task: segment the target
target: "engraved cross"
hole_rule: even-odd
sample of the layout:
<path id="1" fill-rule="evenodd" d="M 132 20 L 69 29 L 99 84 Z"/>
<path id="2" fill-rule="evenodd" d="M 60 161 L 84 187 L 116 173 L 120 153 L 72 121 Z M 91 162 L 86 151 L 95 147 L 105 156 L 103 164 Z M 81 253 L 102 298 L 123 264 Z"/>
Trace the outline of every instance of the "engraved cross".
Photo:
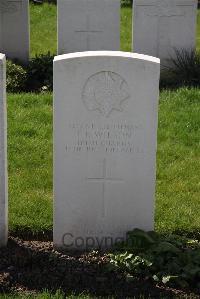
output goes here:
<path id="1" fill-rule="evenodd" d="M 115 178 L 107 176 L 107 169 L 106 160 L 104 157 L 102 164 L 103 162 L 103 169 L 102 176 L 94 177 L 88 177 L 87 180 L 91 182 L 98 183 L 100 183 L 102 186 L 102 217 L 104 218 L 106 213 L 105 200 L 105 198 L 106 184 L 110 182 L 118 183 L 119 182 L 123 182 L 123 180 L 119 178 Z"/>
<path id="2" fill-rule="evenodd" d="M 157 30 L 157 55 L 159 58 L 161 44 L 160 43 L 162 40 L 162 36 L 165 36 L 166 34 L 165 30 L 165 26 L 162 26 L 162 22 L 165 18 L 182 17 L 184 16 L 184 12 L 183 14 L 179 9 L 179 8 L 185 6 L 183 5 L 173 5 L 168 0 L 165 2 L 160 2 L 160 0 L 159 1 L 157 4 L 152 4 L 146 5 L 144 6 L 150 7 L 154 7 L 155 9 L 155 11 L 151 13 L 152 12 L 149 12 L 145 15 L 153 17 L 157 17 L 157 23 L 158 21 Z M 162 31 L 164 28 L 164 32 Z"/>
<path id="3" fill-rule="evenodd" d="M 91 29 L 92 27 L 90 21 L 90 17 L 91 16 L 87 15 L 86 22 L 86 28 L 84 29 L 76 30 L 75 32 L 77 33 L 86 34 L 86 40 L 87 46 L 87 50 L 90 50 L 91 49 L 90 45 L 91 41 L 91 35 L 94 34 L 100 33 L 104 32 L 100 30 L 95 30 Z"/>

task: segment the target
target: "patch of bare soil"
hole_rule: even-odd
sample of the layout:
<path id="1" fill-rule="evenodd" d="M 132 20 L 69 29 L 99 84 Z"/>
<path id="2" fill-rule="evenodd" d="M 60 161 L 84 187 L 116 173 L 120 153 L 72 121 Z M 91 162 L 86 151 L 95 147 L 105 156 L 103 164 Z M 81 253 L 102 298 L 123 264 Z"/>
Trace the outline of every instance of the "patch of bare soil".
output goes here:
<path id="1" fill-rule="evenodd" d="M 148 280 L 142 280 L 127 281 L 122 273 L 108 270 L 109 258 L 107 254 L 94 252 L 90 253 L 66 254 L 54 250 L 52 242 L 30 241 L 25 241 L 10 236 L 7 248 L 0 249 L 0 292 L 18 292 L 31 293 L 39 292 L 45 289 L 54 292 L 59 289 L 63 290 L 66 294 L 71 293 L 79 294 L 85 292 L 94 296 L 112 296 L 116 298 L 136 297 L 142 294 L 147 296 L 151 295 L 154 298 L 159 298 L 161 294 L 166 296 L 166 298 L 173 298 L 177 295 L 183 295 L 187 293 L 180 290 L 172 289 L 162 286 L 156 285 Z M 200 298 L 197 294 L 194 298 Z"/>

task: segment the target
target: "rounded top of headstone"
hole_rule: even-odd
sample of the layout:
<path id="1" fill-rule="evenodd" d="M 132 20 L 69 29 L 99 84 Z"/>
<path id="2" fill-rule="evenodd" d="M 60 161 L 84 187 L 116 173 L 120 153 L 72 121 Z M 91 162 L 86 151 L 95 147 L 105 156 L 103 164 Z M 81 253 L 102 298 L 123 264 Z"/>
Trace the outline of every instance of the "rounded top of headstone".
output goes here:
<path id="1" fill-rule="evenodd" d="M 87 51 L 85 52 L 78 52 L 61 55 L 56 56 L 54 57 L 54 61 L 66 60 L 79 58 L 92 57 L 118 57 L 135 59 L 140 60 L 147 61 L 155 63 L 160 64 L 160 59 L 156 57 L 146 55 L 142 54 L 128 52 L 116 51 Z"/>
<path id="2" fill-rule="evenodd" d="M 0 53 L 0 60 L 4 59 L 5 58 L 5 54 Z"/>

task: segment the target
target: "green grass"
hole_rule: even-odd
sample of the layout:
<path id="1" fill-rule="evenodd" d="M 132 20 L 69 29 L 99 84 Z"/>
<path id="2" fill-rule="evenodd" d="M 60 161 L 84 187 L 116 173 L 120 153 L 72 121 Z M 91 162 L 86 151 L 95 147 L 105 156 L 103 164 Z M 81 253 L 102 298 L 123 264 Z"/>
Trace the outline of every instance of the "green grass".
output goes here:
<path id="1" fill-rule="evenodd" d="M 30 7 L 31 32 L 31 55 L 32 57 L 38 54 L 44 54 L 49 51 L 54 55 L 57 51 L 57 34 L 56 5 L 46 3 L 42 5 L 35 5 L 31 4 Z M 132 25 L 132 9 L 128 7 L 123 7 L 121 10 L 121 50 L 126 51 L 131 51 L 132 45 L 131 47 Z M 200 9 L 198 12 L 197 41 L 197 49 L 200 50 Z"/>
<path id="2" fill-rule="evenodd" d="M 45 95 L 27 94 L 8 95 L 8 115 L 9 165 L 9 174 L 10 226 L 11 228 L 16 230 L 19 225 L 21 231 L 24 228 L 34 231 L 48 230 L 52 224 L 52 96 L 48 94 Z"/>
<path id="3" fill-rule="evenodd" d="M 123 7 L 121 10 L 121 49 L 122 51 L 126 51 L 128 52 L 132 50 L 132 9 L 127 7 Z"/>
<path id="4" fill-rule="evenodd" d="M 31 37 L 30 35 L 31 41 L 31 55 L 32 57 L 36 55 L 37 54 L 45 54 L 49 51 L 50 51 L 52 55 L 57 53 L 57 25 L 56 6 L 52 4 L 49 4 L 45 3 L 42 5 L 38 5 L 30 4 L 30 21 Z"/>
<path id="5" fill-rule="evenodd" d="M 199 181 L 200 173 L 200 109 L 200 90 L 194 90 L 181 89 L 176 92 L 165 91 L 161 93 L 161 97 L 159 113 L 158 148 L 157 171 L 157 190 L 156 213 L 156 227 L 157 231 L 173 231 L 177 230 L 184 231 L 200 231 L 200 185 Z"/>
<path id="6" fill-rule="evenodd" d="M 166 231 L 200 231 L 200 185 L 199 181 L 200 173 L 200 155 L 199 151 L 200 139 L 200 90 L 195 90 L 181 89 L 176 91 L 165 91 L 161 93 L 159 116 L 158 145 L 157 180 L 156 225 L 156 230 L 161 232 Z M 9 192 L 10 230 L 17 231 L 20 227 L 20 231 L 27 230 L 34 232 L 41 232 L 52 228 L 52 94 L 30 94 L 12 95 L 11 93 L 8 97 L 8 138 L 9 160 Z"/>

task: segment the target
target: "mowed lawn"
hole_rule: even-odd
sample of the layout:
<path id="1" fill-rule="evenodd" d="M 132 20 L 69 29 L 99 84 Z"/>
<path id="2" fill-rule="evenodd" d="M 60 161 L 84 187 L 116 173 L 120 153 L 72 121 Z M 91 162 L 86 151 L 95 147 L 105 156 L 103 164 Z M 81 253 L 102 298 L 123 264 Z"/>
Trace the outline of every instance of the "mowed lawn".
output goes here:
<path id="1" fill-rule="evenodd" d="M 200 90 L 196 89 L 189 90 L 185 88 L 175 91 L 162 91 L 160 97 L 158 141 L 157 171 L 156 216 L 156 231 L 182 231 L 200 233 L 200 118 Z M 22 231 L 42 232 L 52 228 L 52 123 L 52 94 L 8 94 L 8 141 L 9 163 L 9 208 L 10 230 L 15 231 Z"/>
<path id="2" fill-rule="evenodd" d="M 46 4 L 41 5 L 37 5 L 31 4 L 30 7 L 31 32 L 31 55 L 32 57 L 37 54 L 46 53 L 49 51 L 53 54 L 57 53 L 57 15 L 56 6 L 52 4 Z M 132 45 L 131 46 L 132 34 L 132 9 L 129 7 L 123 7 L 121 10 L 121 51 L 131 51 Z M 197 38 L 197 49 L 200 50 L 200 10 L 198 10 Z"/>

